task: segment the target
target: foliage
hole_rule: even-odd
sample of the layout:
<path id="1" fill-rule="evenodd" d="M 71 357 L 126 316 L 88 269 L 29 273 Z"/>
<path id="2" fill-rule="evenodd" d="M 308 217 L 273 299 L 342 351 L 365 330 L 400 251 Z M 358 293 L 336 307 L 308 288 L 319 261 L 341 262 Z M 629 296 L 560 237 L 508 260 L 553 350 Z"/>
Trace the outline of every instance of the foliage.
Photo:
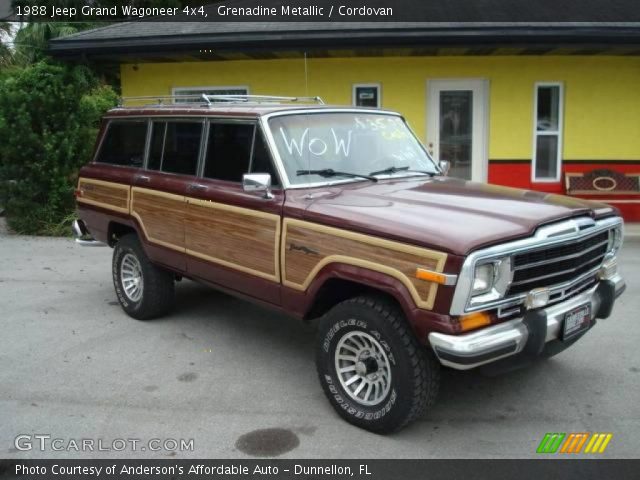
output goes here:
<path id="1" fill-rule="evenodd" d="M 10 22 L 0 22 L 0 71 L 2 71 L 6 68 L 10 66 L 12 62 L 12 57 L 13 53 L 5 39 L 10 38 L 10 34 L 12 30 Z"/>
<path id="2" fill-rule="evenodd" d="M 74 208 L 73 190 L 76 184 L 78 169 L 90 159 L 101 115 L 118 101 L 112 87 L 101 85 L 95 74 L 85 66 L 71 66 L 42 61 L 26 67 L 14 69 L 0 78 L 0 164 L 0 204 L 4 204 L 10 228 L 19 233 L 42 234 L 56 233 L 67 223 Z"/>
<path id="3" fill-rule="evenodd" d="M 43 21 L 42 17 L 32 16 L 28 18 L 28 22 L 17 33 L 14 40 L 15 50 L 12 56 L 12 63 L 22 65 L 34 63 L 47 57 L 48 44 L 51 39 L 70 35 L 88 29 L 106 25 L 102 16 L 88 17 L 78 14 L 67 22 L 59 20 L 55 21 Z M 140 7 L 182 7 L 188 4 L 193 6 L 201 2 L 191 0 L 92 0 L 91 7 L 106 7 L 119 6 L 125 4 Z M 83 6 L 87 6 L 87 0 L 12 0 L 12 7 L 15 11 L 17 7 L 34 6 L 54 6 L 60 8 L 75 8 L 78 13 Z M 3 58 L 3 52 L 2 45 L 0 45 L 0 63 Z M 4 59 L 8 58 L 5 48 Z M 116 20 L 110 16 L 109 20 Z"/>
<path id="4" fill-rule="evenodd" d="M 92 24 L 76 23 L 54 22 L 34 22 L 26 25 L 17 32 L 14 40 L 15 50 L 13 54 L 15 64 L 24 65 L 37 62 L 46 57 L 49 39 L 65 36 L 75 33 L 83 29 L 92 28 Z"/>

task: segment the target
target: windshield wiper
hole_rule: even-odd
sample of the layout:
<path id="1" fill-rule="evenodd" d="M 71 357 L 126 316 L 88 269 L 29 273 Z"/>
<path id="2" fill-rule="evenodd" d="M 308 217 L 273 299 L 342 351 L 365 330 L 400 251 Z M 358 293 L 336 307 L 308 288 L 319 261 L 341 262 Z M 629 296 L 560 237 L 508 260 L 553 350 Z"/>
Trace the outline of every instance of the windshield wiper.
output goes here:
<path id="1" fill-rule="evenodd" d="M 375 175 L 388 174 L 394 174 L 399 172 L 420 173 L 428 175 L 432 177 L 435 176 L 435 172 L 411 169 L 407 166 L 401 167 L 392 166 L 387 168 L 380 170 L 372 172 L 368 175 L 375 176 Z"/>
<path id="2" fill-rule="evenodd" d="M 375 176 L 369 175 L 359 174 L 346 172 L 336 171 L 332 169 L 328 168 L 327 169 L 311 170 L 297 170 L 297 176 L 308 175 L 318 175 L 327 178 L 337 176 L 344 176 L 354 178 L 363 178 L 375 182 L 379 181 Z"/>

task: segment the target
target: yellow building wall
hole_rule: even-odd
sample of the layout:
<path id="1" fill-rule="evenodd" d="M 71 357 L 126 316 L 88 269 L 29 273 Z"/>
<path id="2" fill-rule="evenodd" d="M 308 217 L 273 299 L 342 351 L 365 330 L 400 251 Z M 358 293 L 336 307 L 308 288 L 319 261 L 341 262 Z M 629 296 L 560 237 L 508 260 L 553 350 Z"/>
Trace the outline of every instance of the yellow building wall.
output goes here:
<path id="1" fill-rule="evenodd" d="M 559 81 L 564 83 L 564 127 L 563 160 L 640 160 L 640 57 L 604 56 L 461 56 L 346 58 L 310 58 L 307 65 L 308 77 L 305 81 L 305 65 L 303 59 L 257 60 L 121 65 L 122 96 L 153 95 L 169 95 L 173 87 L 206 86 L 248 86 L 251 94 L 292 95 L 319 95 L 329 104 L 351 104 L 353 83 L 380 83 L 382 88 L 382 106 L 403 113 L 422 140 L 426 139 L 427 79 L 481 78 L 489 80 L 489 158 L 494 160 L 507 159 L 531 159 L 532 151 L 534 86 L 536 82 Z"/>

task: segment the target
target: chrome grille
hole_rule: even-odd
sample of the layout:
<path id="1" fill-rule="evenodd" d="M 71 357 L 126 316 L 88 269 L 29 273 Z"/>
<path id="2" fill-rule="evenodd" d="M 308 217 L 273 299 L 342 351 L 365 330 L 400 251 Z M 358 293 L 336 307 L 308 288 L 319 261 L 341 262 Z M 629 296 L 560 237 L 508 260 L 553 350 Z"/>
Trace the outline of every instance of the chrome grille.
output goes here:
<path id="1" fill-rule="evenodd" d="M 530 291 L 535 288 L 552 286 L 570 281 L 594 269 L 600 265 L 607 251 L 609 236 L 608 230 L 593 235 L 570 241 L 562 245 L 533 250 L 518 254 L 513 257 L 513 264 L 514 272 L 513 281 L 506 296 L 514 295 Z"/>

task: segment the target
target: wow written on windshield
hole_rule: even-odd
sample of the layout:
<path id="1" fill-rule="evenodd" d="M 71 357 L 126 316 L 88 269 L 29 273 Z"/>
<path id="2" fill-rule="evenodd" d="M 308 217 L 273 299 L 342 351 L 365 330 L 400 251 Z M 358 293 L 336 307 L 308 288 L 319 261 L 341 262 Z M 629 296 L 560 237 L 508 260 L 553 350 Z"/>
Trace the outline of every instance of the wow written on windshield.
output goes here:
<path id="1" fill-rule="evenodd" d="M 333 119 L 337 115 L 323 115 L 322 118 L 312 119 L 305 117 L 287 117 L 276 123 L 275 136 L 280 148 L 290 156 L 301 157 L 311 154 L 320 157 L 325 155 L 349 157 L 355 150 L 355 154 L 370 153 L 371 148 L 376 146 L 376 142 L 385 141 L 394 141 L 411 138 L 405 125 L 400 118 L 379 115 L 375 118 L 352 117 L 352 121 L 345 125 L 344 118 Z M 337 114 L 343 118 L 345 114 Z M 364 146 L 366 152 L 361 152 Z"/>

